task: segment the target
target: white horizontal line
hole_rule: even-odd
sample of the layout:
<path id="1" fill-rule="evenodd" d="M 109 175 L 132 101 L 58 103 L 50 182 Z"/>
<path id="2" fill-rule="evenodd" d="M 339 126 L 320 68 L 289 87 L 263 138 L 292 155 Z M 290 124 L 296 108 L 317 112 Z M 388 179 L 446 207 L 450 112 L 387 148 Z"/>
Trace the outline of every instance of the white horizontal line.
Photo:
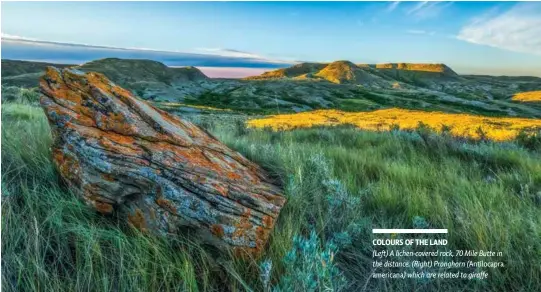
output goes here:
<path id="1" fill-rule="evenodd" d="M 416 234 L 425 234 L 444 233 L 448 233 L 448 229 L 373 229 L 373 234 L 409 234 L 407 233 Z"/>

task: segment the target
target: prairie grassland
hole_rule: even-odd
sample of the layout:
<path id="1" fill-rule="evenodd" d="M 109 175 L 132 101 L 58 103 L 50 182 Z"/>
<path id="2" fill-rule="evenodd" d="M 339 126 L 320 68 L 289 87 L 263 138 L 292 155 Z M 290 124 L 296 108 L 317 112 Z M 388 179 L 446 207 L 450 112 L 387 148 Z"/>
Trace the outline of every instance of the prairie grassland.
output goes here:
<path id="1" fill-rule="evenodd" d="M 280 215 L 267 250 L 259 259 L 239 260 L 226 253 L 219 253 L 203 246 L 186 234 L 169 240 L 140 234 L 113 217 L 102 217 L 88 208 L 62 185 L 50 159 L 51 134 L 41 108 L 29 105 L 2 104 L 2 241 L 2 283 L 5 291 L 345 291 L 539 291 L 541 286 L 541 160 L 539 152 L 528 150 L 515 141 L 503 142 L 457 140 L 446 133 L 439 135 L 425 128 L 409 132 L 397 130 L 386 132 L 363 131 L 351 126 L 310 128 L 281 132 L 244 128 L 242 123 L 227 122 L 227 115 L 219 117 L 210 115 L 198 118 L 201 124 L 222 141 L 264 167 L 282 183 L 288 202 Z M 372 228 L 414 228 L 449 228 L 449 244 L 445 249 L 465 249 L 501 251 L 505 268 L 490 271 L 488 280 L 413 280 L 372 279 Z M 490 260 L 478 257 L 470 260 Z"/>
<path id="2" fill-rule="evenodd" d="M 277 130 L 289 130 L 299 128 L 305 128 L 317 126 L 333 126 L 349 124 L 364 130 L 379 131 L 386 131 L 397 128 L 407 130 L 412 130 L 418 128 L 420 124 L 425 125 L 438 132 L 448 131 L 455 136 L 478 139 L 487 138 L 496 141 L 512 140 L 523 131 L 541 128 L 541 119 L 489 117 L 467 114 L 455 114 L 439 112 L 430 112 L 392 108 L 366 112 L 346 112 L 335 110 L 321 110 L 291 114 L 275 115 L 268 117 L 248 121 L 249 127 L 260 128 L 268 127 Z"/>
<path id="3" fill-rule="evenodd" d="M 531 91 L 527 92 L 523 92 L 515 94 L 512 98 L 513 101 L 528 102 L 541 102 L 541 91 Z"/>

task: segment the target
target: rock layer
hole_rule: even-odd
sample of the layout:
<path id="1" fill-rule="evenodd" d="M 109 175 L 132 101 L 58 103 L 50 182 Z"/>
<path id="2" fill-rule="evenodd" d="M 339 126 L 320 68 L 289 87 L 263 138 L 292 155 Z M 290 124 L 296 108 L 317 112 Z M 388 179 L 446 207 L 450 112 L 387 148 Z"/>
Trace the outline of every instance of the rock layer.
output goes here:
<path id="1" fill-rule="evenodd" d="M 153 107 L 110 81 L 100 73 L 85 73 L 72 69 L 58 69 L 49 67 L 39 83 L 42 93 L 41 104 L 48 118 L 54 140 L 52 148 L 53 158 L 61 176 L 73 192 L 81 197 L 99 212 L 119 216 L 142 231 L 161 234 L 176 234 L 188 231 L 193 232 L 210 243 L 220 248 L 231 248 L 236 252 L 258 253 L 264 247 L 285 200 L 281 195 L 281 191 L 261 168 L 227 147 L 209 134 L 191 123 Z"/>

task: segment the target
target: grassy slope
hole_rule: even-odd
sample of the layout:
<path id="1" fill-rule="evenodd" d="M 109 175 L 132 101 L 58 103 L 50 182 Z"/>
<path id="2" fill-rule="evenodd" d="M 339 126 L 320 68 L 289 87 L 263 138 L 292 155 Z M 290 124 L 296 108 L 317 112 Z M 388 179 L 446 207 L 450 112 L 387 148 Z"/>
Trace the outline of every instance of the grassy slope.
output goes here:
<path id="1" fill-rule="evenodd" d="M 2 72 L 2 87 L 7 86 L 19 86 L 27 88 L 37 87 L 38 83 L 38 78 L 42 75 L 44 71 L 47 66 L 55 66 L 59 68 L 69 67 L 75 65 L 61 64 L 55 64 L 51 63 L 27 61 L 9 60 L 1 60 Z"/>
<path id="2" fill-rule="evenodd" d="M 75 65 L 63 64 L 58 64 L 42 62 L 27 61 L 11 60 L 6 60 L 1 60 L 2 70 L 2 77 L 9 77 L 33 73 L 40 73 L 44 72 L 45 68 L 48 66 L 55 66 L 59 68 L 69 67 Z"/>
<path id="3" fill-rule="evenodd" d="M 295 274 L 288 265 L 282 264 L 282 258 L 291 247 L 294 235 L 306 235 L 313 227 L 323 242 L 346 237 L 336 258 L 337 264 L 348 280 L 348 289 L 355 290 L 367 289 L 411 291 L 415 289 L 442 290 L 512 290 L 535 291 L 541 287 L 541 209 L 541 159 L 539 153 L 526 150 L 513 143 L 500 144 L 487 142 L 473 144 L 424 131 L 379 133 L 361 131 L 351 128 L 320 128 L 282 132 L 245 129 L 242 123 L 229 123 L 209 115 L 199 121 L 224 142 L 261 164 L 282 180 L 289 200 L 280 217 L 267 252 L 262 257 L 273 261 L 272 282 L 276 284 Z M 6 291 L 72 291 L 76 290 L 109 291 L 243 290 L 249 287 L 256 290 L 262 289 L 256 261 L 241 262 L 226 255 L 218 256 L 185 236 L 169 241 L 143 236 L 111 218 L 104 218 L 89 210 L 58 183 L 58 177 L 51 163 L 49 147 L 51 139 L 46 120 L 40 108 L 15 104 L 2 104 L 2 282 Z M 415 216 L 422 216 L 429 226 L 450 228 L 448 249 L 477 249 L 502 251 L 507 268 L 490 272 L 489 281 L 434 280 L 430 281 L 399 280 L 370 280 L 372 240 L 371 228 L 413 228 Z"/>
<path id="4" fill-rule="evenodd" d="M 415 93 L 402 93 L 394 95 L 386 92 L 369 91 L 361 89 L 330 92 L 334 97 L 328 99 L 330 106 L 324 106 L 318 102 L 293 96 L 281 96 L 280 99 L 292 102 L 297 106 L 307 105 L 314 109 L 322 109 L 333 108 L 345 111 L 355 112 L 396 107 L 415 110 L 438 111 L 453 113 L 468 113 L 489 116 L 500 116 L 505 117 L 509 116 L 509 110 L 513 111 L 517 117 L 541 117 L 541 106 L 534 104 L 523 105 L 518 103 L 499 100 L 485 101 L 485 105 L 466 104 L 462 101 L 449 101 L 443 100 L 429 94 Z M 185 99 L 185 103 L 189 105 L 204 106 L 235 110 L 247 113 L 269 114 L 288 113 L 294 112 L 290 105 L 277 105 L 275 100 L 271 98 L 233 96 L 229 94 L 206 93 L 199 96 Z"/>

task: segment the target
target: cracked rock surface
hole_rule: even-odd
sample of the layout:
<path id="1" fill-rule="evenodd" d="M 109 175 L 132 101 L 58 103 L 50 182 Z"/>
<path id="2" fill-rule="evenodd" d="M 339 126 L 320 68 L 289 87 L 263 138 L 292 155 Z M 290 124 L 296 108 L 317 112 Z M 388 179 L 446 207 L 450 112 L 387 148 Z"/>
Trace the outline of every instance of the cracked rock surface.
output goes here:
<path id="1" fill-rule="evenodd" d="M 144 232 L 172 235 L 190 230 L 209 243 L 221 249 L 231 248 L 234 252 L 256 254 L 263 249 L 285 200 L 280 190 L 260 167 L 224 145 L 208 133 L 191 123 L 153 107 L 149 103 L 134 96 L 128 91 L 114 84 L 100 73 L 86 73 L 72 69 L 57 69 L 49 66 L 40 81 L 41 102 L 52 130 L 54 141 L 52 146 L 53 160 L 60 174 L 71 190 L 99 212 L 118 216 Z"/>

